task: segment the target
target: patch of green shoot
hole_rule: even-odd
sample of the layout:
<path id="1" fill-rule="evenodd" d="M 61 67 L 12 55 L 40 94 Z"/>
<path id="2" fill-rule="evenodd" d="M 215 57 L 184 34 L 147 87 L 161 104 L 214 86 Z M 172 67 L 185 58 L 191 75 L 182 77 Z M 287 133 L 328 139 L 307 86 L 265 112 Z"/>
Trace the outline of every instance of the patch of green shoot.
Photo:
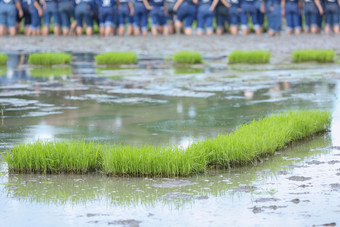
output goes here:
<path id="1" fill-rule="evenodd" d="M 260 64 L 269 63 L 271 57 L 271 53 L 268 51 L 261 50 L 251 51 L 241 51 L 237 50 L 237 51 L 232 52 L 228 57 L 229 64 L 241 63 L 256 64 Z"/>
<path id="2" fill-rule="evenodd" d="M 175 63 L 186 64 L 198 64 L 203 62 L 203 59 L 202 54 L 196 51 L 190 52 L 192 51 L 180 51 L 173 54 L 172 58 Z"/>
<path id="3" fill-rule="evenodd" d="M 49 53 L 34 53 L 29 55 L 28 59 L 28 63 L 34 65 L 43 65 L 48 66 L 57 65 L 70 64 L 72 56 L 71 54 L 63 53 L 51 53 L 47 52 Z"/>
<path id="4" fill-rule="evenodd" d="M 336 53 L 332 50 L 324 50 L 321 49 L 317 50 L 297 50 L 293 52 L 292 57 L 293 62 L 297 63 L 314 61 L 317 62 L 322 63 L 333 62 L 336 55 Z"/>
<path id="5" fill-rule="evenodd" d="M 137 54 L 133 52 L 107 52 L 109 53 L 100 54 L 95 56 L 95 60 L 98 66 L 99 65 L 112 65 L 110 66 L 125 64 L 136 64 L 138 59 L 137 58 Z"/>

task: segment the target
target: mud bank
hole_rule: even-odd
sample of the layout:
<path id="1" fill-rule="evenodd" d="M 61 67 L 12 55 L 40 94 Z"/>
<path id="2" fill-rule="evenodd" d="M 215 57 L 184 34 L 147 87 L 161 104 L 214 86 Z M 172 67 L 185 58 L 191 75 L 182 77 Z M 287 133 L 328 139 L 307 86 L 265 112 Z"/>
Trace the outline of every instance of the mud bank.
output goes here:
<path id="1" fill-rule="evenodd" d="M 110 51 L 136 51 L 138 55 L 150 58 L 166 57 L 172 55 L 174 52 L 184 50 L 195 50 L 201 52 L 205 58 L 217 58 L 225 56 L 236 50 L 253 50 L 262 49 L 272 52 L 272 56 L 271 63 L 279 63 L 290 58 L 293 50 L 302 49 L 315 49 L 319 48 L 328 49 L 333 49 L 340 54 L 339 41 L 340 43 L 340 36 L 312 35 L 288 36 L 284 34 L 280 37 L 270 37 L 266 35 L 257 36 L 251 35 L 245 37 L 241 36 L 234 37 L 229 35 L 204 37 L 198 37 L 196 36 L 188 37 L 181 35 L 176 35 L 165 37 L 159 37 L 155 38 L 151 36 L 145 37 L 118 37 L 100 38 L 99 36 L 87 37 L 56 37 L 52 36 L 46 37 L 27 37 L 23 36 L 11 37 L 4 37 L 0 38 L 0 50 L 5 52 L 14 51 L 30 52 L 35 51 L 59 51 L 82 52 L 100 53 Z"/>

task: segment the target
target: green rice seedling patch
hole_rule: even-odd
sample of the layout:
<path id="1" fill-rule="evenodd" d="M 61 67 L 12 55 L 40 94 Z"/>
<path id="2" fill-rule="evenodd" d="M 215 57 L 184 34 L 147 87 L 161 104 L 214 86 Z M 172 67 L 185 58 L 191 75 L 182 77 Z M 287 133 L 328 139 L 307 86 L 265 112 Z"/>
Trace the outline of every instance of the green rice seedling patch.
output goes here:
<path id="1" fill-rule="evenodd" d="M 334 62 L 334 57 L 335 59 L 336 53 L 332 50 L 323 50 L 319 49 L 321 50 L 298 50 L 294 51 L 292 55 L 292 59 L 294 63 L 309 62 L 314 61 L 319 63 L 323 63 Z"/>
<path id="2" fill-rule="evenodd" d="M 133 52 L 107 52 L 109 53 L 100 54 L 95 56 L 95 60 L 98 65 L 107 65 L 111 66 L 125 64 L 136 64 L 138 59 L 137 58 L 137 54 Z"/>
<path id="3" fill-rule="evenodd" d="M 238 50 L 233 52 L 228 56 L 229 64 L 241 63 L 254 64 L 262 64 L 269 63 L 271 57 L 271 53 L 268 51 L 261 50 L 251 51 L 240 51 Z"/>
<path id="4" fill-rule="evenodd" d="M 234 132 L 226 135 L 220 135 L 216 138 L 211 138 L 195 142 L 186 148 L 174 146 L 162 147 L 157 147 L 149 145 L 140 146 L 118 145 L 113 146 L 97 144 L 93 142 L 86 143 L 82 141 L 58 141 L 46 142 L 38 141 L 31 143 L 18 145 L 5 153 L 4 158 L 7 163 L 10 172 L 21 173 L 83 173 L 100 171 L 108 175 L 121 176 L 160 176 L 164 177 L 177 176 L 184 176 L 201 173 L 210 168 L 229 168 L 251 164 L 263 157 L 270 155 L 294 141 L 309 137 L 317 133 L 326 131 L 330 127 L 331 115 L 328 111 L 290 111 L 290 112 L 273 115 L 239 126 Z"/>
<path id="5" fill-rule="evenodd" d="M 198 64 L 203 62 L 203 59 L 202 54 L 196 51 L 190 52 L 192 51 L 180 51 L 173 54 L 172 58 L 175 63 L 184 64 Z"/>
<path id="6" fill-rule="evenodd" d="M 48 66 L 57 65 L 70 64 L 71 62 L 72 55 L 71 54 L 63 53 L 32 53 L 34 54 L 30 54 L 28 58 L 28 63 L 34 65 L 43 65 Z"/>
<path id="7" fill-rule="evenodd" d="M 8 60 L 8 55 L 4 54 L 0 54 L 0 65 L 6 65 Z"/>
<path id="8" fill-rule="evenodd" d="M 41 67 L 37 68 L 34 68 L 30 70 L 30 76 L 35 77 L 49 77 L 53 76 L 58 77 L 72 74 L 72 68 L 70 67 L 61 67 L 63 68 L 57 67 Z"/>

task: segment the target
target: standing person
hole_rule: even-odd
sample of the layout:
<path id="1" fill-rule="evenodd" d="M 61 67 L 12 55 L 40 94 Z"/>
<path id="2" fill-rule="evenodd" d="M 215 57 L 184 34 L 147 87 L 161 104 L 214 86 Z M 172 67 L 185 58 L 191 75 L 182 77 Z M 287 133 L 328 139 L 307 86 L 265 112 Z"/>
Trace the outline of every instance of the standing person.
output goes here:
<path id="1" fill-rule="evenodd" d="M 212 0 L 199 0 L 198 8 L 197 23 L 197 34 L 198 36 L 202 36 L 204 32 L 204 28 L 206 25 L 206 34 L 208 35 L 212 35 L 213 33 L 213 21 L 215 6 L 218 4 L 213 4 Z"/>
<path id="2" fill-rule="evenodd" d="M 225 32 L 226 22 L 227 20 L 230 29 L 229 11 L 228 9 L 231 5 L 227 1 L 223 0 L 214 0 L 211 6 L 215 8 L 216 24 L 217 25 L 216 32 L 217 35 L 221 35 Z"/>
<path id="3" fill-rule="evenodd" d="M 228 8 L 229 12 L 229 22 L 230 20 L 229 29 L 231 34 L 233 35 L 237 35 L 238 33 L 239 26 L 240 22 L 240 17 L 241 7 L 240 0 L 231 0 L 229 1 L 230 7 Z M 228 6 L 226 1 L 224 0 L 222 0 L 222 3 L 227 6 Z"/>
<path id="4" fill-rule="evenodd" d="M 98 3 L 99 11 L 99 30 L 100 36 L 109 36 L 113 31 L 113 27 L 117 25 L 114 24 L 117 11 L 117 5 L 116 0 L 98 0 L 97 5 Z"/>
<path id="5" fill-rule="evenodd" d="M 135 0 L 134 9 L 134 35 L 140 35 L 141 32 L 143 36 L 147 36 L 148 30 L 148 12 L 145 6 L 144 1 L 146 0 Z"/>
<path id="6" fill-rule="evenodd" d="M 53 18 L 53 24 L 54 34 L 58 36 L 61 32 L 60 27 L 60 21 L 58 9 L 58 4 L 57 0 L 41 0 L 42 6 L 43 6 L 44 18 L 44 26 L 42 32 L 43 35 L 46 36 L 49 34 L 50 28 L 51 19 Z"/>
<path id="7" fill-rule="evenodd" d="M 320 0 L 315 0 L 315 2 L 318 8 L 321 15 L 324 14 L 325 14 L 326 18 L 324 30 L 326 34 L 330 34 L 331 30 L 335 33 L 333 34 L 339 34 L 340 30 L 339 27 L 339 15 L 340 11 L 339 8 L 340 4 L 340 0 L 324 0 L 324 5 L 325 3 L 324 11 L 322 8 L 322 4 L 321 6 Z"/>
<path id="8" fill-rule="evenodd" d="M 124 35 L 125 31 L 125 25 L 127 21 L 127 35 L 129 35 L 129 36 L 133 34 L 133 22 L 134 8 L 132 2 L 129 0 L 120 0 L 119 3 L 120 1 L 118 12 L 119 30 L 119 35 L 122 36 Z"/>
<path id="9" fill-rule="evenodd" d="M 299 4 L 298 0 L 283 0 L 282 5 L 282 15 L 285 16 L 286 20 L 286 30 L 287 34 L 292 34 L 294 30 L 295 34 L 301 34 L 301 24 L 300 15 Z"/>
<path id="10" fill-rule="evenodd" d="M 169 34 L 173 34 L 175 31 L 175 26 L 176 16 L 177 18 L 176 13 L 173 9 L 175 5 L 176 1 L 177 0 L 166 0 L 167 4 L 167 11 L 168 9 L 167 16 L 167 20 L 169 32 Z"/>
<path id="11" fill-rule="evenodd" d="M 72 16 L 74 19 L 74 9 L 75 5 L 73 0 L 59 0 L 58 4 L 60 20 L 60 23 L 62 27 L 62 31 L 63 35 L 67 35 L 70 34 L 71 20 Z M 73 22 L 73 27 L 76 27 L 76 21 Z"/>
<path id="12" fill-rule="evenodd" d="M 36 36 L 41 34 L 41 18 L 43 15 L 43 11 L 42 6 L 39 4 L 38 0 L 29 0 L 27 1 L 29 9 L 29 10 L 31 17 L 31 25 L 29 33 L 26 35 L 29 35 Z"/>
<path id="13" fill-rule="evenodd" d="M 24 21 L 24 34 L 27 35 L 29 34 L 31 23 L 31 16 L 29 11 L 28 0 L 22 0 L 21 3 L 22 8 L 23 12 L 23 16 L 20 21 L 23 19 Z M 19 30 L 20 28 L 20 23 L 18 29 Z M 19 15 L 18 16 L 19 18 Z"/>
<path id="14" fill-rule="evenodd" d="M 256 10 L 257 20 L 260 27 L 260 30 L 262 34 L 263 32 L 263 28 L 265 16 L 265 2 L 267 1 L 263 0 L 258 0 L 255 2 Z"/>
<path id="15" fill-rule="evenodd" d="M 165 34 L 163 35 L 168 35 L 168 27 L 166 21 L 168 11 L 167 10 L 167 2 L 164 0 L 151 0 L 150 5 L 147 0 L 144 0 L 144 2 L 146 9 L 151 10 L 150 15 L 151 15 L 152 25 L 152 34 L 153 36 L 157 36 L 157 32 Z"/>
<path id="16" fill-rule="evenodd" d="M 303 9 L 305 21 L 304 30 L 305 33 L 310 33 L 316 34 L 318 29 L 317 20 L 318 15 L 317 17 L 318 12 L 317 7 L 314 1 L 312 0 L 304 0 L 303 3 Z"/>
<path id="17" fill-rule="evenodd" d="M 267 3 L 267 12 L 268 30 L 268 34 L 272 36 L 279 36 L 280 34 L 282 23 L 282 13 L 281 15 L 282 10 L 281 6 L 282 4 L 282 0 L 269 0 Z"/>
<path id="18" fill-rule="evenodd" d="M 20 18 L 24 17 L 23 16 L 23 11 L 21 5 L 20 0 L 0 0 L 0 36 L 6 35 L 8 31 L 11 36 L 15 36 L 17 33 L 16 24 L 17 12 Z"/>
<path id="19" fill-rule="evenodd" d="M 256 2 L 260 0 L 244 0 L 242 1 L 241 2 L 241 18 L 242 34 L 245 35 L 249 34 L 250 33 L 250 29 L 248 25 L 248 17 L 251 17 L 252 22 L 254 30 L 255 30 L 256 34 L 261 34 L 262 32 L 262 30 L 258 20 L 257 9 L 257 4 Z M 265 3 L 261 2 L 261 8 L 264 13 L 264 4 Z"/>
<path id="20" fill-rule="evenodd" d="M 86 27 L 86 33 L 89 37 L 90 36 L 93 34 L 93 22 L 92 17 L 94 13 L 95 7 L 95 2 L 92 0 L 76 0 L 75 15 L 77 23 L 77 26 L 76 31 L 77 35 L 82 35 L 83 24 L 83 20 L 85 21 Z"/>
<path id="21" fill-rule="evenodd" d="M 192 35 L 192 25 L 196 15 L 196 7 L 198 4 L 198 0 L 177 0 L 174 7 L 174 10 L 177 14 L 177 16 L 175 24 L 176 32 L 179 34 L 182 26 L 182 23 L 185 19 L 184 31 L 185 35 Z"/>

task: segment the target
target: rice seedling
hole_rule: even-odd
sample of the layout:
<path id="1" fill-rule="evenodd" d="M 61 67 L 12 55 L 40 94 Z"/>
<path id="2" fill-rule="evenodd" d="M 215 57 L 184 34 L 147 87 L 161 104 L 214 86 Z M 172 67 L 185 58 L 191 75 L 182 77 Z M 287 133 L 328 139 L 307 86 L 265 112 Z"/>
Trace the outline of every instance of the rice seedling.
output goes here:
<path id="1" fill-rule="evenodd" d="M 332 50 L 297 50 L 293 52 L 292 57 L 293 62 L 297 63 L 304 62 L 315 61 L 320 63 L 333 62 L 336 55 L 336 53 Z"/>
<path id="2" fill-rule="evenodd" d="M 37 68 L 34 68 L 30 70 L 30 76 L 35 77 L 49 77 L 54 76 L 56 77 L 68 75 L 72 74 L 72 68 L 70 67 L 63 68 L 55 67 L 54 68 L 50 67 L 41 67 Z"/>
<path id="3" fill-rule="evenodd" d="M 272 154 L 286 145 L 293 141 L 299 140 L 312 135 L 316 133 L 325 131 L 330 127 L 331 119 L 330 113 L 325 111 L 290 111 L 292 112 L 274 115 L 260 119 L 260 120 L 239 126 L 234 132 L 226 135 L 220 135 L 216 138 L 208 139 L 192 144 L 187 150 L 194 150 L 198 152 L 206 154 L 208 164 L 213 167 L 230 168 L 234 166 L 246 165 L 261 157 Z"/>
<path id="4" fill-rule="evenodd" d="M 100 169 L 102 161 L 102 153 L 100 145 L 96 145 L 92 142 L 88 143 L 84 141 L 73 141 L 69 142 L 65 141 L 53 141 L 51 142 L 38 140 L 33 143 L 23 144 L 18 145 L 12 149 L 11 153 L 7 152 L 7 156 L 5 156 L 5 160 L 7 161 L 10 171 L 25 173 L 54 173 L 58 174 L 63 173 L 85 173 L 95 171 Z"/>
<path id="5" fill-rule="evenodd" d="M 228 56 L 229 64 L 240 63 L 259 64 L 269 63 L 271 55 L 272 54 L 268 51 L 259 50 L 255 51 L 240 51 L 238 50 L 233 52 Z"/>
<path id="6" fill-rule="evenodd" d="M 137 62 L 137 54 L 133 52 L 110 52 L 108 53 L 100 54 L 95 56 L 95 60 L 98 65 L 111 65 L 130 64 L 136 64 Z"/>
<path id="7" fill-rule="evenodd" d="M 203 58 L 201 54 L 199 52 L 195 51 L 191 52 L 192 51 L 179 51 L 181 52 L 176 52 L 172 57 L 174 62 L 176 63 L 187 64 L 198 64 L 203 62 Z"/>
<path id="8" fill-rule="evenodd" d="M 71 60 L 71 54 L 63 53 L 32 53 L 34 54 L 30 54 L 28 58 L 28 63 L 34 65 L 46 65 L 48 66 L 55 65 L 70 64 Z"/>
<path id="9" fill-rule="evenodd" d="M 187 148 L 182 148 L 174 146 L 166 147 L 156 147 L 147 145 L 139 147 L 124 145 L 109 146 L 105 145 L 96 145 L 92 142 L 76 141 L 67 142 L 63 141 L 45 142 L 38 141 L 25 145 L 21 144 L 13 148 L 11 152 L 7 152 L 4 158 L 8 165 L 9 171 L 24 173 L 36 172 L 47 173 L 84 173 L 92 171 L 101 171 L 109 175 L 128 176 L 183 176 L 205 172 L 208 167 L 228 168 L 249 164 L 262 157 L 272 154 L 293 141 L 296 141 L 326 130 L 330 127 L 331 117 L 330 113 L 325 111 L 291 111 L 291 112 L 273 115 L 240 126 L 232 133 L 201 141 L 195 142 Z"/>
<path id="10" fill-rule="evenodd" d="M 7 64 L 8 56 L 5 54 L 0 54 L 0 65 L 6 65 Z"/>

